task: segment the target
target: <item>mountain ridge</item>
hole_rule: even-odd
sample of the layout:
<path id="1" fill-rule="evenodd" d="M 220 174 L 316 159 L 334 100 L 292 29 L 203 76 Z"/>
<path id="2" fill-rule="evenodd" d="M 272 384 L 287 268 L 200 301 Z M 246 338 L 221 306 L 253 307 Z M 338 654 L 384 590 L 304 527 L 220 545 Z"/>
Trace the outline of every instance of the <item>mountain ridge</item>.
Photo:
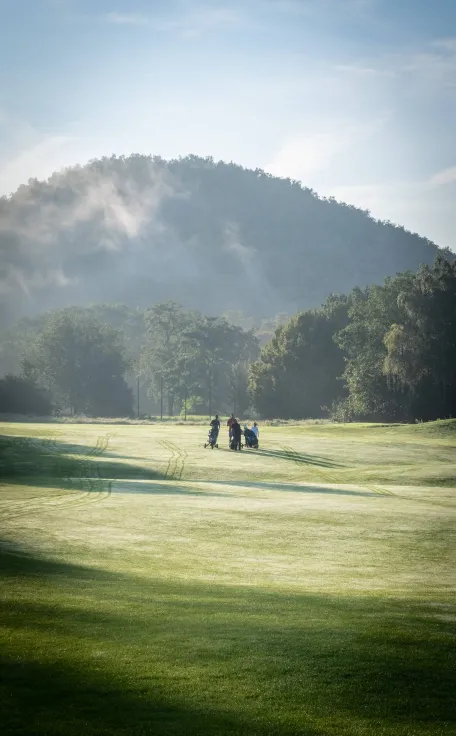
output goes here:
<path id="1" fill-rule="evenodd" d="M 330 292 L 348 292 L 352 287 L 376 283 L 402 270 L 415 270 L 423 263 L 431 264 L 440 251 L 454 258 L 450 251 L 398 225 L 373 219 L 369 212 L 319 195 L 295 180 L 275 177 L 261 170 L 192 155 L 167 161 L 157 156 L 136 155 L 107 157 L 57 172 L 45 181 L 30 180 L 9 197 L 0 197 L 0 303 L 2 322 L 73 304 L 83 306 L 95 302 L 123 302 L 137 308 L 166 299 L 174 299 L 185 306 L 213 313 L 240 309 L 253 316 L 264 317 L 318 306 Z"/>

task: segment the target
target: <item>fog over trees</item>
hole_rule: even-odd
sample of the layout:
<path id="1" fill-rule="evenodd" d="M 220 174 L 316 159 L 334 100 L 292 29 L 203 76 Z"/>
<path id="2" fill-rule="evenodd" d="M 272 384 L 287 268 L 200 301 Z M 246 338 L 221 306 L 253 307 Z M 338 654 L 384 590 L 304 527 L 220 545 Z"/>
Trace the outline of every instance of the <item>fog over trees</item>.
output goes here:
<path id="1" fill-rule="evenodd" d="M 194 413 L 201 415 L 234 411 L 241 416 L 300 418 L 329 416 L 337 420 L 409 421 L 455 415 L 456 385 L 454 380 L 456 319 L 456 267 L 452 253 L 396 225 L 374 220 L 369 213 L 318 195 L 294 181 L 195 156 L 172 161 L 135 155 L 107 158 L 55 174 L 46 182 L 30 181 L 9 198 L 0 198 L 0 412 L 37 414 L 50 412 L 107 416 Z"/>
<path id="2" fill-rule="evenodd" d="M 242 310 L 246 316 L 267 317 L 318 306 L 332 292 L 347 292 L 352 288 L 377 283 L 401 270 L 415 270 L 422 264 L 432 264 L 439 250 L 435 244 L 398 226 L 374 220 L 367 212 L 321 197 L 298 182 L 276 178 L 261 171 L 192 156 L 172 161 L 139 155 L 98 160 L 57 173 L 44 182 L 32 180 L 9 197 L 0 198 L 0 316 L 2 324 L 15 322 L 19 316 L 34 316 L 48 310 L 73 305 L 123 302 L 132 307 L 144 307 L 171 299 L 187 307 L 218 315 L 227 310 Z"/>

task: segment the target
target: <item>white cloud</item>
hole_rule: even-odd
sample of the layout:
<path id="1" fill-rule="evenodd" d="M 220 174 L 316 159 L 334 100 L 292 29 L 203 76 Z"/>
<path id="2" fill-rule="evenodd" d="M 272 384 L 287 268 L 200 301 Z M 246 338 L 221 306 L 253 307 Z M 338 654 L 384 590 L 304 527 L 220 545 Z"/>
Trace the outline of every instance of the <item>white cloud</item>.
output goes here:
<path id="1" fill-rule="evenodd" d="M 452 53 L 456 53 L 456 37 L 446 37 L 448 38 L 438 39 L 433 41 L 431 45 L 436 48 L 448 52 Z"/>
<path id="2" fill-rule="evenodd" d="M 345 13 L 361 14 L 371 10 L 376 6 L 378 0 L 261 0 L 261 3 L 264 7 L 296 15 L 310 14 Z"/>
<path id="3" fill-rule="evenodd" d="M 388 182 L 390 183 L 338 186 L 333 188 L 330 194 L 338 200 L 371 211 L 374 217 L 382 217 L 395 221 L 393 214 L 396 208 L 390 206 L 395 203 L 398 204 L 406 195 L 407 200 L 412 201 L 416 200 L 417 196 L 423 194 L 423 184 L 420 182 Z M 389 214 L 385 213 L 389 208 Z"/>
<path id="4" fill-rule="evenodd" d="M 432 187 L 438 187 L 456 183 L 456 166 L 451 166 L 435 174 L 429 179 L 428 184 Z"/>
<path id="5" fill-rule="evenodd" d="M 127 13 L 111 12 L 104 16 L 106 22 L 111 24 L 118 25 L 125 25 L 142 26 L 150 24 L 150 18 L 144 15 L 133 13 Z"/>
<path id="6" fill-rule="evenodd" d="M 356 57 L 347 60 L 342 63 L 334 64 L 332 68 L 336 73 L 361 80 L 364 76 L 367 81 L 376 77 L 394 78 L 399 84 L 408 85 L 404 91 L 408 91 L 411 81 L 413 90 L 421 91 L 427 88 L 434 91 L 446 90 L 456 86 L 456 38 L 446 38 L 433 40 L 418 47 L 414 46 L 404 47 L 393 53 L 384 52 L 374 56 Z"/>
<path id="7" fill-rule="evenodd" d="M 85 162 L 92 158 L 111 153 L 109 140 L 105 139 L 102 143 L 94 139 L 82 138 L 68 132 L 42 133 L 26 122 L 13 117 L 0 109 L 0 139 L 3 144 L 0 154 L 0 196 L 10 194 L 31 178 L 46 179 L 53 173 L 65 167 Z"/>
<path id="8" fill-rule="evenodd" d="M 401 63 L 399 64 L 400 70 L 403 74 L 412 74 L 421 84 L 425 83 L 429 84 L 455 88 L 456 86 L 456 51 L 444 50 L 441 53 L 432 51 L 430 50 L 420 53 L 413 53 L 408 56 L 404 56 Z"/>
<path id="9" fill-rule="evenodd" d="M 341 121 L 335 121 L 325 127 L 320 123 L 314 127 L 318 130 L 308 133 L 294 135 L 284 142 L 266 168 L 272 174 L 304 180 L 316 173 L 326 170 L 338 154 L 348 150 L 374 135 L 386 123 L 387 117 L 382 117 L 377 120 L 358 124 L 348 124 Z"/>
<path id="10" fill-rule="evenodd" d="M 295 15 L 301 15 L 304 11 L 305 5 L 306 4 L 299 0 L 261 0 L 260 5 L 262 5 L 265 10 L 269 9 L 282 12 L 289 13 Z"/>
<path id="11" fill-rule="evenodd" d="M 337 10 L 340 12 L 349 12 L 356 15 L 363 14 L 374 10 L 377 4 L 378 0 L 325 0 L 320 4 L 324 6 L 326 5 L 328 9 Z"/>
<path id="12" fill-rule="evenodd" d="M 380 67 L 371 66 L 360 64 L 338 64 L 333 67 L 335 72 L 360 77 L 370 77 L 381 76 L 392 77 L 396 76 L 396 72 L 392 69 L 383 69 Z"/>
<path id="13" fill-rule="evenodd" d="M 147 15 L 135 13 L 129 13 L 111 12 L 103 16 L 104 22 L 114 25 L 134 26 L 149 28 L 157 32 L 175 32 L 183 36 L 190 37 L 197 36 L 205 32 L 219 28 L 227 29 L 241 25 L 245 28 L 249 18 L 245 8 L 240 5 L 236 7 L 218 3 L 203 3 L 183 2 L 176 11 L 165 14 L 152 13 Z"/>
<path id="14" fill-rule="evenodd" d="M 448 247 L 456 252 L 456 211 L 453 205 L 453 197 L 450 191 L 443 197 L 441 191 L 431 192 L 428 181 L 401 181 L 352 186 L 335 186 L 327 193 L 333 196 L 338 200 L 370 211 L 373 217 L 399 224 L 411 231 L 427 237 L 443 247 Z"/>
<path id="15" fill-rule="evenodd" d="M 405 77 L 413 77 L 417 84 L 422 88 L 426 86 L 432 89 L 456 87 L 456 39 L 444 39 L 431 42 L 421 50 L 411 49 L 395 55 L 385 60 L 389 67 L 394 68 Z"/>
<path id="16" fill-rule="evenodd" d="M 344 148 L 344 144 L 340 137 L 326 133 L 316 133 L 311 135 L 293 136 L 282 145 L 266 168 L 267 171 L 275 175 L 303 179 L 317 171 L 325 170 L 335 154 Z"/>
<path id="17" fill-rule="evenodd" d="M 22 184 L 26 183 L 30 177 L 41 178 L 46 178 L 56 169 L 74 162 L 72 149 L 74 141 L 71 137 L 60 135 L 47 135 L 22 148 L 1 163 L 0 172 L 0 194 L 8 194 L 15 190 Z"/>

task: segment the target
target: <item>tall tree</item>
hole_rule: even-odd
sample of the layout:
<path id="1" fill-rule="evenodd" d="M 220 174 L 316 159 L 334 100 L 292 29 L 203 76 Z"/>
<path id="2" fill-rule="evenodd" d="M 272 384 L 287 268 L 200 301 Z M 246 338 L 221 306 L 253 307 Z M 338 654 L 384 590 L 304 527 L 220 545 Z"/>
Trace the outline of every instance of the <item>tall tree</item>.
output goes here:
<path id="1" fill-rule="evenodd" d="M 185 396 L 193 396 L 193 401 L 210 412 L 216 407 L 219 412 L 232 406 L 233 395 L 231 384 L 234 366 L 255 358 L 258 352 L 258 341 L 253 332 L 228 323 L 224 318 L 205 316 L 198 312 L 187 311 L 174 302 L 159 303 L 146 311 L 148 338 L 142 357 L 143 370 L 150 376 L 151 389 L 156 396 L 165 395 L 168 403 L 168 413 L 173 414 L 176 401 L 182 402 Z"/>
<path id="2" fill-rule="evenodd" d="M 0 379 L 0 413 L 4 413 L 24 415 L 47 416 L 52 413 L 52 403 L 49 393 L 45 391 L 31 378 L 23 376 L 7 375 L 2 379 Z"/>
<path id="3" fill-rule="evenodd" d="M 349 322 L 347 326 L 336 333 L 335 338 L 346 359 L 345 370 L 343 374 L 349 393 L 350 413 L 355 417 L 369 421 L 398 420 L 405 418 L 406 412 L 404 408 L 407 402 L 403 387 L 396 382 L 389 380 L 384 371 L 384 363 L 387 353 L 385 337 L 392 324 L 401 322 L 403 311 L 398 300 L 400 295 L 410 289 L 415 275 L 406 271 L 395 278 L 387 278 L 383 286 L 374 286 L 363 289 L 354 289 L 350 295 Z"/>
<path id="4" fill-rule="evenodd" d="M 147 334 L 147 340 L 144 346 L 141 359 L 142 369 L 149 378 L 150 382 L 150 389 L 154 395 L 162 400 L 164 395 L 167 397 L 168 415 L 173 416 L 176 399 L 180 397 L 184 388 L 185 378 L 187 371 L 186 362 L 189 351 L 185 339 L 186 332 L 197 322 L 198 317 L 195 313 L 186 311 L 177 303 L 171 301 L 157 304 L 147 310 L 145 318 Z"/>
<path id="5" fill-rule="evenodd" d="M 230 383 L 230 387 L 232 395 L 232 412 L 237 416 L 242 417 L 247 411 L 250 405 L 249 380 L 249 362 L 246 360 L 242 360 L 231 366 Z"/>
<path id="6" fill-rule="evenodd" d="M 45 322 L 43 330 L 24 356 L 24 365 L 28 367 L 28 371 L 45 387 L 53 391 L 62 405 L 70 408 L 72 412 L 104 416 L 122 416 L 130 414 L 132 410 L 132 395 L 123 377 L 129 366 L 119 333 L 114 329 L 85 314 L 68 309 L 50 314 Z"/>
<path id="7" fill-rule="evenodd" d="M 291 418 L 316 417 L 323 416 L 330 405 L 338 398 L 344 395 L 344 388 L 339 378 L 344 368 L 343 353 L 333 340 L 335 331 L 347 322 L 347 298 L 333 296 L 321 310 L 314 310 L 299 314 L 284 325 L 277 329 L 273 338 L 262 350 L 258 361 L 251 366 L 250 377 L 250 389 L 254 405 L 263 416 Z"/>
<path id="8" fill-rule="evenodd" d="M 398 303 L 402 311 L 400 322 L 393 323 L 384 338 L 386 353 L 383 368 L 387 377 L 400 385 L 409 397 L 409 415 L 426 419 L 456 415 L 456 380 L 455 376 L 456 354 L 456 264 L 439 256 L 433 268 L 424 266 L 419 270 L 409 288 L 399 294 Z"/>

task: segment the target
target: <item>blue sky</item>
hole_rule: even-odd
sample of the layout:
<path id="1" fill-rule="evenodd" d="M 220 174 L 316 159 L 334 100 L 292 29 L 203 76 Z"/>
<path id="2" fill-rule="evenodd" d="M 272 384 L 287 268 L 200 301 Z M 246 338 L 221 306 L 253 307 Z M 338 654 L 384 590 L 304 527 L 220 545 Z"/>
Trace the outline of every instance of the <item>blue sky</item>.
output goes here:
<path id="1" fill-rule="evenodd" d="M 370 209 L 374 216 L 393 220 L 456 251 L 456 0 L 210 0 L 0 0 L 0 193 L 10 193 L 31 177 L 46 178 L 56 169 L 104 155 L 142 152 L 171 157 L 192 153 L 207 155 L 299 179 L 319 192 Z"/>

